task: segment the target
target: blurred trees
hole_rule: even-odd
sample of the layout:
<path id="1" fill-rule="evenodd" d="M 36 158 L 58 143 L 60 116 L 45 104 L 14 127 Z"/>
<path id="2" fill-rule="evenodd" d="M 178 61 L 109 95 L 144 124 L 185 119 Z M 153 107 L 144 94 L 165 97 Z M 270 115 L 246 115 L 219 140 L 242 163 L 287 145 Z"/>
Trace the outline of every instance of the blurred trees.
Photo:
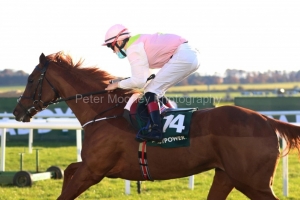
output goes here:
<path id="1" fill-rule="evenodd" d="M 9 69 L 5 69 L 1 71 L 0 72 L 0 86 L 11 86 L 26 85 L 28 76 L 28 74 L 21 70 L 16 71 Z"/>
<path id="2" fill-rule="evenodd" d="M 233 69 L 227 69 L 223 76 L 213 75 L 200 75 L 197 71 L 176 85 L 201 85 L 224 84 L 232 84 L 265 83 L 293 82 L 300 82 L 300 71 L 292 71 L 290 72 L 274 70 L 274 71 L 261 72 L 249 71 Z M 0 72 L 0 86 L 26 85 L 29 74 L 28 74 L 21 70 L 16 71 L 9 69 L 5 69 Z"/>
<path id="3" fill-rule="evenodd" d="M 210 75 L 201 76 L 198 72 L 195 73 L 191 75 L 185 80 L 177 84 L 178 85 L 195 85 L 204 84 L 208 85 L 215 84 L 245 84 L 258 83 L 256 84 L 263 83 L 268 83 L 291 82 L 300 82 L 300 70 L 296 72 L 294 71 L 290 72 L 282 71 L 275 70 L 275 71 L 260 72 L 240 70 L 234 69 L 227 69 L 224 74 L 224 76 Z"/>

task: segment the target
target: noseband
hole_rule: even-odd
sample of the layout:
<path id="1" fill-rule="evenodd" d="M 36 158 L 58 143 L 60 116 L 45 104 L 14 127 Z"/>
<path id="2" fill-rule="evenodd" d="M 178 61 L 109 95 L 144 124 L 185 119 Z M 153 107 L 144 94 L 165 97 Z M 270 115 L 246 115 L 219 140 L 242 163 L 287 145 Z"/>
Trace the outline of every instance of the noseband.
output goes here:
<path id="1" fill-rule="evenodd" d="M 58 92 L 46 77 L 46 73 L 49 65 L 49 61 L 47 61 L 43 67 L 42 68 L 42 69 L 37 66 L 36 65 L 35 69 L 40 71 L 41 72 L 40 77 L 38 80 L 38 83 L 32 96 L 25 96 L 21 95 L 17 100 L 18 104 L 21 108 L 25 110 L 26 115 L 30 117 L 31 118 L 37 113 L 45 109 L 51 104 L 55 103 L 53 102 L 60 98 Z M 46 103 L 42 101 L 42 87 L 44 79 L 46 80 L 55 94 L 55 96 L 54 100 Z M 20 101 L 22 99 L 30 99 L 33 101 L 32 105 L 33 106 L 27 109 L 25 106 L 24 107 Z M 33 113 L 33 112 L 37 112 L 36 113 Z M 37 99 L 36 97 L 37 95 Z"/>

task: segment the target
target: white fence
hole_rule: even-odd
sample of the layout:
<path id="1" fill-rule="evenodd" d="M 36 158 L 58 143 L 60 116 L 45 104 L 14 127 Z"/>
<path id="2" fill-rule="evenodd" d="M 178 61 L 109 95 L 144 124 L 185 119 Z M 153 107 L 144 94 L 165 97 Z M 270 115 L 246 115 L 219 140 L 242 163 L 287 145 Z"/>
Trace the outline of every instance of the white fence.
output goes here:
<path id="1" fill-rule="evenodd" d="M 21 123 L 14 120 L 12 120 L 0 121 L 1 144 L 1 160 L 0 171 L 5 171 L 5 158 L 6 136 L 6 130 L 9 128 L 14 128 L 29 129 L 28 145 L 30 154 L 32 152 L 33 134 L 33 129 L 61 129 L 76 130 L 77 155 L 77 161 L 81 161 L 81 157 L 80 155 L 82 143 L 82 134 L 81 129 L 82 129 L 80 124 L 76 118 L 71 119 L 71 118 L 64 119 L 54 118 L 49 118 L 46 120 L 32 120 L 32 122 L 28 123 Z"/>
<path id="2" fill-rule="evenodd" d="M 0 121 L 1 148 L 1 160 L 0 171 L 5 171 L 5 158 L 6 136 L 6 128 L 16 128 L 29 129 L 28 147 L 30 153 L 32 152 L 33 134 L 33 129 L 59 129 L 76 130 L 76 141 L 77 151 L 76 153 L 77 157 L 77 161 L 81 161 L 81 157 L 80 155 L 82 143 L 82 129 L 80 124 L 76 118 L 74 118 L 74 115 L 69 115 L 63 114 L 65 115 L 55 115 L 55 117 L 65 117 L 63 118 L 58 118 L 36 119 L 32 120 L 32 122 L 28 123 L 23 123 L 17 122 L 13 120 Z M 264 111 L 259 113 L 266 115 L 270 117 L 277 115 L 281 117 L 279 119 L 287 122 L 287 115 L 296 115 L 296 121 L 295 125 L 299 125 L 300 119 L 300 111 Z M 288 196 L 288 156 L 282 157 L 283 163 L 283 192 L 284 196 Z M 125 182 L 125 193 L 130 195 L 130 183 L 127 179 Z M 194 176 L 189 176 L 189 188 L 194 190 Z M 10 118 L 13 114 L 0 114 L 0 117 Z M 49 117 L 49 115 L 45 115 L 39 114 L 39 117 Z M 287 145 L 283 139 L 283 149 Z M 72 118 L 65 118 L 70 117 Z"/>

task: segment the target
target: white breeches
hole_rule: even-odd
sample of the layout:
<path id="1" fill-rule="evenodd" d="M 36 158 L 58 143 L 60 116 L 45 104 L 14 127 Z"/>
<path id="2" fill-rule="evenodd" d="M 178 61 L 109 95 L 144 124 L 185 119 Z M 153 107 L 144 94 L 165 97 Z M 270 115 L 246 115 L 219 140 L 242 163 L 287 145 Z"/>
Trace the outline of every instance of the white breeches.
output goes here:
<path id="1" fill-rule="evenodd" d="M 149 92 L 155 93 L 159 98 L 163 96 L 167 90 L 169 88 L 182 80 L 187 77 L 198 69 L 200 65 L 199 58 L 199 52 L 195 48 L 190 46 L 188 43 L 185 43 L 180 45 L 174 53 L 172 57 L 157 73 L 155 77 L 144 89 L 144 93 Z"/>

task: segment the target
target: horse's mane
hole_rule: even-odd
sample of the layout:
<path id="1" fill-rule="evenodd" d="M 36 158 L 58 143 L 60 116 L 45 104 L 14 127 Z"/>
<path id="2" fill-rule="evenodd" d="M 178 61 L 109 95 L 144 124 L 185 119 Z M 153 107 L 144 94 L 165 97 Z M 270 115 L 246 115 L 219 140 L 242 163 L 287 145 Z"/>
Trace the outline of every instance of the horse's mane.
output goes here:
<path id="1" fill-rule="evenodd" d="M 73 76 L 78 76 L 80 77 L 75 77 L 81 79 L 88 80 L 107 81 L 116 78 L 116 77 L 103 70 L 100 69 L 96 66 L 92 66 L 86 67 L 83 66 L 84 60 L 85 59 L 80 58 L 78 62 L 74 63 L 74 61 L 71 55 L 67 54 L 66 54 L 62 51 L 57 53 L 49 55 L 48 56 L 49 59 L 57 63 L 62 67 L 67 70 L 72 74 L 73 78 L 76 78 Z"/>
<path id="2" fill-rule="evenodd" d="M 87 67 L 83 67 L 84 59 L 80 58 L 78 62 L 74 63 L 72 56 L 61 51 L 57 53 L 53 54 L 47 56 L 48 59 L 56 63 L 64 70 L 68 70 L 68 76 L 64 77 L 64 78 L 69 80 L 70 81 L 76 81 L 76 83 L 81 83 L 83 87 L 88 84 L 95 86 L 95 87 L 101 85 L 108 85 L 109 81 L 110 80 L 115 79 L 118 77 L 112 75 L 96 66 L 91 66 Z M 135 90 L 122 90 L 123 92 L 121 93 L 129 93 L 138 92 Z"/>

